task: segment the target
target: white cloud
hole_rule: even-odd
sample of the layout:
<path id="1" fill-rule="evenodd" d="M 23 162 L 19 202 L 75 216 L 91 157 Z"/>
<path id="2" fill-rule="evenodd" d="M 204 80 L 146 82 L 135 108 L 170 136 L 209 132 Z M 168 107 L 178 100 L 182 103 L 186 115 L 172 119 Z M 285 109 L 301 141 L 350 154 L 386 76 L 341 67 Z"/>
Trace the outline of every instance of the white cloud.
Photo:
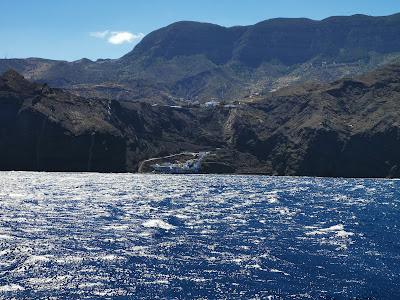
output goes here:
<path id="1" fill-rule="evenodd" d="M 125 43 L 131 43 L 137 40 L 143 39 L 144 35 L 143 33 L 134 34 L 129 32 L 111 32 L 110 36 L 108 37 L 108 41 L 109 43 L 117 45 Z"/>
<path id="2" fill-rule="evenodd" d="M 135 34 L 127 31 L 112 31 L 106 30 L 104 31 L 92 32 L 91 31 L 90 36 L 97 38 L 103 39 L 107 38 L 107 41 L 112 44 L 117 45 L 123 44 L 126 43 L 132 43 L 141 39 L 144 37 L 144 33 L 139 33 Z"/>
<path id="3" fill-rule="evenodd" d="M 91 31 L 90 36 L 98 38 L 104 38 L 109 34 L 109 30 L 105 30 L 105 31 L 92 32 Z"/>

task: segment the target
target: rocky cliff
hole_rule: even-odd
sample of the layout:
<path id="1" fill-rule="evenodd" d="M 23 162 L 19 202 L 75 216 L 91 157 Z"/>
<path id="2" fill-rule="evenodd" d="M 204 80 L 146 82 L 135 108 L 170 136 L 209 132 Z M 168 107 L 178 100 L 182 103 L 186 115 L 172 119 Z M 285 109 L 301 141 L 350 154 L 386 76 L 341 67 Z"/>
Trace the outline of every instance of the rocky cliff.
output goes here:
<path id="1" fill-rule="evenodd" d="M 343 79 L 327 84 L 305 84 L 280 90 L 257 100 L 229 105 L 183 107 L 112 101 L 105 99 L 88 99 L 76 96 L 62 90 L 30 82 L 14 71 L 7 72 L 0 79 L 0 170 L 93 171 L 112 172 L 137 171 L 141 162 L 147 159 L 186 152 L 210 152 L 202 163 L 202 172 L 225 173 L 254 173 L 280 175 L 338 176 L 351 177 L 400 177 L 400 93 L 400 65 L 390 65 L 354 79 Z"/>

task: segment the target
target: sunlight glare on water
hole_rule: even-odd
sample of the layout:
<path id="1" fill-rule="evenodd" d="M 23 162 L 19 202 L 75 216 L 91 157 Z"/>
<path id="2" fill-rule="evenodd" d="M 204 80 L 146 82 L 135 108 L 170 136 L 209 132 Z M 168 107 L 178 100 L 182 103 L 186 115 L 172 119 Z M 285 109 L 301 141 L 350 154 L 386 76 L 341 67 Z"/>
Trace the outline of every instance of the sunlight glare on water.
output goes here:
<path id="1" fill-rule="evenodd" d="M 364 298 L 391 299 L 400 293 L 400 231 L 399 195 L 400 181 L 395 180 L 307 178 L 293 177 L 195 175 L 163 175 L 63 173 L 0 172 L 0 299 L 37 299 L 50 297 L 74 299 L 107 297 L 111 298 L 182 299 L 192 298 L 213 299 L 217 298 L 244 299 L 347 299 L 353 297 Z"/>

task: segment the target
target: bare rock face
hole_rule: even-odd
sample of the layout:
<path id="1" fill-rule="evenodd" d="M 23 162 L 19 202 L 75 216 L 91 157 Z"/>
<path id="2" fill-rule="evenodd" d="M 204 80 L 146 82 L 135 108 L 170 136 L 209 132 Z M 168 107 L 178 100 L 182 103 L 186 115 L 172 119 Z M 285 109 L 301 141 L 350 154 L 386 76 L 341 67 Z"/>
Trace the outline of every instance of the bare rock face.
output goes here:
<path id="1" fill-rule="evenodd" d="M 114 171 L 123 170 L 125 166 L 125 142 L 120 132 L 114 125 L 108 115 L 108 105 L 112 106 L 115 104 L 109 102 L 93 101 L 77 97 L 56 89 L 50 89 L 45 85 L 32 84 L 14 71 L 9 71 L 4 74 L 0 80 L 0 126 L 1 130 L 0 141 L 0 169 L 7 170 L 68 171 Z"/>
<path id="2" fill-rule="evenodd" d="M 112 101 L 105 99 L 88 99 L 76 96 L 62 90 L 31 83 L 15 72 L 8 72 L 0 77 L 0 170 L 86 171 L 121 172 L 151 171 L 150 165 L 157 163 L 181 164 L 191 160 L 187 153 L 209 153 L 201 162 L 200 173 L 231 173 L 358 177 L 400 177 L 400 65 L 389 65 L 383 68 L 356 78 L 343 79 L 329 84 L 309 84 L 283 89 L 253 101 L 235 105 L 193 106 L 186 107 Z"/>

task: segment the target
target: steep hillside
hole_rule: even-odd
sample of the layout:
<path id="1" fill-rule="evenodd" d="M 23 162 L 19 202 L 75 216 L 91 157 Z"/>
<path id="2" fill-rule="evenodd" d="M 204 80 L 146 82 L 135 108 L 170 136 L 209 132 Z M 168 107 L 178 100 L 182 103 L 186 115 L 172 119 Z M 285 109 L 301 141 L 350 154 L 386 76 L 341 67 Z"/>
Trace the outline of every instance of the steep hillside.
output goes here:
<path id="1" fill-rule="evenodd" d="M 318 85 L 306 85 L 282 90 L 264 99 L 250 105 L 232 118 L 228 126 L 231 145 L 237 150 L 247 152 L 255 156 L 259 161 L 263 161 L 261 170 L 278 174 L 303 175 L 369 177 L 399 176 L 400 118 L 400 65 L 392 65 L 355 79 L 343 79 L 330 84 Z"/>

